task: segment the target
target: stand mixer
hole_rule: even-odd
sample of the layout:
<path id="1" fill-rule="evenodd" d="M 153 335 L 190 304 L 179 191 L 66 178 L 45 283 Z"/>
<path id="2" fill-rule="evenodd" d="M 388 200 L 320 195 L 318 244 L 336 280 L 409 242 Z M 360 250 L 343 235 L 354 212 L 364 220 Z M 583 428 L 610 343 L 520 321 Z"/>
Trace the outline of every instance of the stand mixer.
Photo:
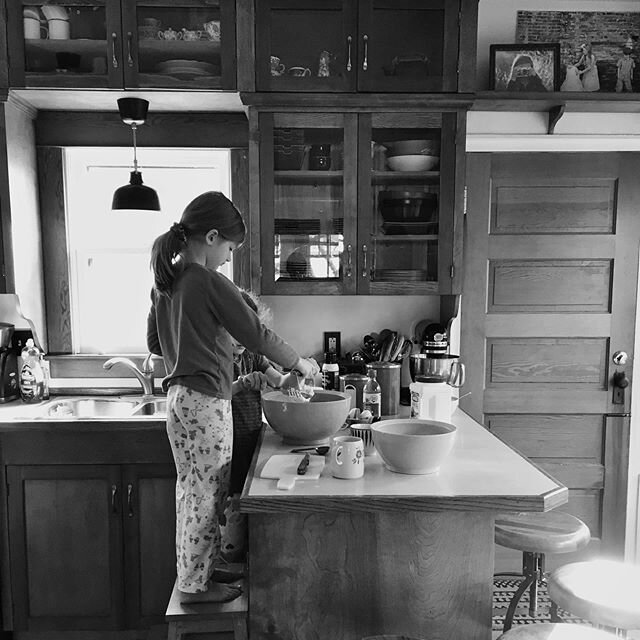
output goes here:
<path id="1" fill-rule="evenodd" d="M 410 386 L 411 400 L 411 416 L 423 419 L 428 419 L 448 422 L 455 406 L 451 388 L 460 388 L 465 382 L 465 368 L 458 355 L 448 354 L 449 342 L 445 326 L 433 322 L 425 328 L 421 353 L 411 354 L 409 362 L 410 374 L 413 382 Z"/>

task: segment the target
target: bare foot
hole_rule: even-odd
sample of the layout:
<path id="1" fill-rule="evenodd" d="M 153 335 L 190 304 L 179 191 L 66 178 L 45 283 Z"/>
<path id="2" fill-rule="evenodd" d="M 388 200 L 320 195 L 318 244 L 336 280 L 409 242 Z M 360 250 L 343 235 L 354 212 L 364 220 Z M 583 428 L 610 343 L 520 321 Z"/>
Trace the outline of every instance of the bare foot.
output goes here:
<path id="1" fill-rule="evenodd" d="M 180 602 L 189 603 L 224 602 L 230 601 L 238 597 L 242 594 L 242 588 L 236 585 L 223 584 L 216 582 L 210 582 L 207 591 L 203 592 L 193 593 L 180 592 Z"/>

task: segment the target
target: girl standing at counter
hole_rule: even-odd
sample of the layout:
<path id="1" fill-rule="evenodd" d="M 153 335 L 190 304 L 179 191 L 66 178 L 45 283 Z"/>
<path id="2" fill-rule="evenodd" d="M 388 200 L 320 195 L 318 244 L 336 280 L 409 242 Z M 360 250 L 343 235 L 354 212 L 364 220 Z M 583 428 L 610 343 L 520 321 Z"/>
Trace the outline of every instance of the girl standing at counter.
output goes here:
<path id="1" fill-rule="evenodd" d="M 150 351 L 163 357 L 167 373 L 162 383 L 167 395 L 167 430 L 177 470 L 176 497 L 176 530 L 177 584 L 183 602 L 228 601 L 240 595 L 241 588 L 227 583 L 233 575 L 215 570 L 220 563 L 221 540 L 220 525 L 224 523 L 224 509 L 229 489 L 233 433 L 231 402 L 233 366 L 232 338 L 254 352 L 262 354 L 283 367 L 295 369 L 305 376 L 315 373 L 313 363 L 301 358 L 286 342 L 265 326 L 245 302 L 236 286 L 217 270 L 245 240 L 246 228 L 241 215 L 229 199 L 219 192 L 205 192 L 187 205 L 180 220 L 153 242 L 151 264 L 154 277 L 147 331 L 147 345 Z"/>

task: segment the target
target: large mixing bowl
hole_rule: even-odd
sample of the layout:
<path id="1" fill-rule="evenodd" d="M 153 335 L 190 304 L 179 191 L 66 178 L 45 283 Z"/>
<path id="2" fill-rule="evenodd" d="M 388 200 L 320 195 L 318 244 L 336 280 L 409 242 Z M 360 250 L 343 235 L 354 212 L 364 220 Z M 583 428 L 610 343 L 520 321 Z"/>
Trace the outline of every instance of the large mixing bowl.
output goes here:
<path id="1" fill-rule="evenodd" d="M 388 469 L 397 473 L 423 475 L 437 472 L 453 448 L 456 437 L 456 427 L 450 423 L 430 420 L 412 419 L 397 419 L 395 420 L 384 420 L 371 425 L 373 440 L 376 449 Z"/>
<path id="2" fill-rule="evenodd" d="M 345 393 L 334 391 L 319 391 L 308 401 L 290 396 L 280 391 L 273 391 L 262 394 L 262 404 L 265 417 L 270 426 L 281 436 L 286 444 L 297 445 L 310 445 L 323 444 L 344 425 L 349 411 L 351 398 Z"/>

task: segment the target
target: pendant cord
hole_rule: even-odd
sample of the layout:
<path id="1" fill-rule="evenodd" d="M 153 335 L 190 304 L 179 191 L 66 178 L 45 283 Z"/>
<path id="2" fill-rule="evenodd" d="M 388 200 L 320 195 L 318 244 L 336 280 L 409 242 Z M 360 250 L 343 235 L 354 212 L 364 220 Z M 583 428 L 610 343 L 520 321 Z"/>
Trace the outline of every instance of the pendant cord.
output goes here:
<path id="1" fill-rule="evenodd" d="M 137 127 L 136 123 L 132 123 L 131 126 L 133 137 L 134 160 L 134 172 L 138 172 L 137 154 L 136 133 Z"/>

